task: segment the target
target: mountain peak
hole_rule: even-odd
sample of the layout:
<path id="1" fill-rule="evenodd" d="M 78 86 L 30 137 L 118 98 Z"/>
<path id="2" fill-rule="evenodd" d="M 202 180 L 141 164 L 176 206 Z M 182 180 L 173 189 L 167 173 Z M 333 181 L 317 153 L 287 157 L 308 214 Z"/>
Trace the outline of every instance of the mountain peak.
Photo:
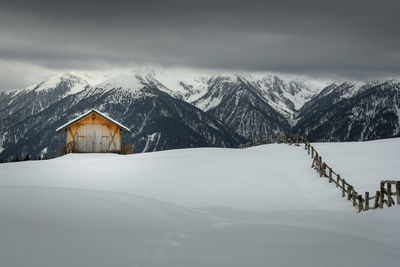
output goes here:
<path id="1" fill-rule="evenodd" d="M 67 87 L 67 94 L 74 94 L 79 92 L 89 85 L 89 84 L 86 80 L 79 76 L 69 72 L 65 72 L 67 73 L 62 73 L 51 76 L 38 84 L 29 86 L 23 89 L 31 91 L 40 92 L 46 91 L 57 88 L 63 86 Z"/>
<path id="2" fill-rule="evenodd" d="M 144 86 L 143 82 L 145 81 L 145 77 L 141 76 L 138 74 L 131 73 L 129 74 L 122 74 L 114 76 L 96 85 L 95 86 L 95 87 L 107 90 L 118 89 L 120 89 L 132 91 L 136 91 L 142 89 Z"/>

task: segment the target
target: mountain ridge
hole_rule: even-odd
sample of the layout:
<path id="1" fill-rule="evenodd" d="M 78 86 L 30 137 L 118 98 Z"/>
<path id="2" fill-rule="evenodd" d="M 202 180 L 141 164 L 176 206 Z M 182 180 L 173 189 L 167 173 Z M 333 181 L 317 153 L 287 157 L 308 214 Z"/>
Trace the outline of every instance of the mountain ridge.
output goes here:
<path id="1" fill-rule="evenodd" d="M 35 156 L 47 150 L 50 157 L 56 156 L 57 145 L 63 142 L 63 135 L 56 135 L 53 130 L 68 118 L 81 114 L 91 108 L 96 108 L 133 128 L 133 135 L 123 137 L 125 141 L 134 143 L 136 152 L 143 152 L 185 147 L 206 146 L 236 147 L 240 143 L 250 139 L 273 133 L 294 131 L 306 136 L 311 140 L 327 141 L 332 140 L 366 140 L 396 136 L 400 133 L 400 107 L 398 90 L 400 83 L 395 79 L 385 81 L 363 82 L 346 81 L 323 84 L 319 87 L 311 82 L 294 77 L 280 77 L 276 74 L 208 74 L 184 73 L 184 75 L 169 76 L 167 72 L 161 73 L 153 71 L 132 71 L 115 75 L 89 75 L 70 72 L 54 75 L 48 79 L 33 86 L 0 92 L 0 158 L 7 159 L 16 155 L 31 153 Z M 354 112 L 362 115 L 355 124 Z M 371 105 L 378 100 L 384 101 L 379 105 Z M 354 128 L 352 134 L 345 128 Z M 380 91 L 371 88 L 386 88 Z M 367 127 L 377 128 L 375 132 Z M 379 122 L 371 123 L 376 118 Z"/>

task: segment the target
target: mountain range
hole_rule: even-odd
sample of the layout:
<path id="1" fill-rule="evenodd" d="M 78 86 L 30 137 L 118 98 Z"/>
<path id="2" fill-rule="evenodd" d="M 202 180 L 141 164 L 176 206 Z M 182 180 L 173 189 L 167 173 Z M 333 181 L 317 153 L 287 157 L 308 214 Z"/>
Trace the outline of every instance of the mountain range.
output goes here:
<path id="1" fill-rule="evenodd" d="M 192 72 L 152 71 L 132 71 L 114 75 L 104 74 L 95 76 L 72 72 L 55 75 L 42 82 L 26 88 L 0 91 L 0 159 L 9 160 L 16 156 L 22 158 L 29 154 L 31 158 L 40 156 L 55 157 L 60 144 L 64 142 L 65 136 L 54 131 L 57 127 L 90 109 L 95 108 L 107 114 L 131 129 L 131 134 L 123 136 L 123 141 L 133 143 L 135 153 L 181 148 L 214 146 L 215 147 L 236 147 L 241 143 L 272 133 L 291 132 L 299 133 L 313 141 L 359 141 L 400 136 L 400 82 L 394 79 L 374 82 L 319 82 L 310 79 L 273 74 L 254 73 L 234 74 L 200 74 Z"/>

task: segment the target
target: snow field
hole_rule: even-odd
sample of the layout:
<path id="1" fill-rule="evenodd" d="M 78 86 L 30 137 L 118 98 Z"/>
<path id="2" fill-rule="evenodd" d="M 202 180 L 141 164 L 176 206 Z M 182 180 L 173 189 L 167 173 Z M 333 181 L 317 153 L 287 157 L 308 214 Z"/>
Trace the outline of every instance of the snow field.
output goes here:
<path id="1" fill-rule="evenodd" d="M 400 207 L 395 207 L 358 214 L 348 201 L 340 196 L 340 191 L 310 168 L 312 162 L 303 147 L 273 144 L 244 149 L 230 149 L 208 148 L 176 150 L 123 156 L 107 154 L 74 154 L 51 160 L 0 164 L 0 266 L 299 266 L 359 266 L 396 265 L 400 259 Z M 373 142 L 313 144 L 326 162 L 350 181 L 355 187 L 376 190 L 380 177 L 379 172 L 391 177 L 397 173 L 396 159 L 400 138 Z"/>

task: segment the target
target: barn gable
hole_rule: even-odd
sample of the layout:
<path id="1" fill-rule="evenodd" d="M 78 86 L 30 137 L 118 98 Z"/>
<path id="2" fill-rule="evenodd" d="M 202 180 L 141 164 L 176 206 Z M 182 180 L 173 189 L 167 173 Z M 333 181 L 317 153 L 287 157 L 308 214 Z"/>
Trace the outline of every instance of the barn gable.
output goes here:
<path id="1" fill-rule="evenodd" d="M 114 120 L 105 114 L 95 109 L 91 109 L 91 110 L 85 113 L 70 121 L 56 129 L 57 134 L 58 133 L 61 132 L 74 123 L 75 123 L 92 113 L 94 113 L 113 123 L 118 126 L 121 130 L 127 133 L 131 133 L 130 129 L 118 122 Z"/>
<path id="2" fill-rule="evenodd" d="M 106 115 L 98 111 L 93 109 L 63 125 L 56 130 L 58 132 L 65 130 L 66 134 L 66 142 L 67 152 L 74 152 L 89 153 L 93 152 L 97 153 L 110 152 L 121 152 L 121 131 L 129 133 L 131 132 L 128 128 L 112 119 Z"/>

